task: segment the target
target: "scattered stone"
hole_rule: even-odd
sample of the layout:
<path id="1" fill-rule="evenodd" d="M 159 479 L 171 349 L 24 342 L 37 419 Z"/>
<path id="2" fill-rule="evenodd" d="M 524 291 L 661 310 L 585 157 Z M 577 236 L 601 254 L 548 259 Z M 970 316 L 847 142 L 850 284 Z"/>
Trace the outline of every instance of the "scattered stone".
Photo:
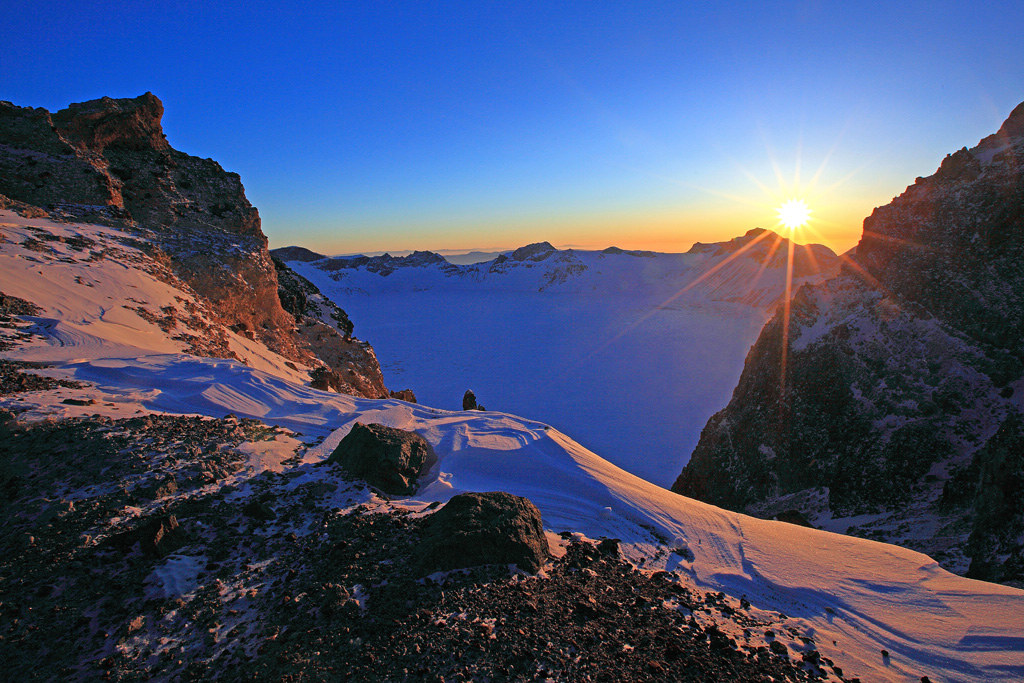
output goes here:
<path id="1" fill-rule="evenodd" d="M 187 539 L 185 532 L 179 525 L 175 515 L 155 517 L 144 522 L 137 528 L 116 534 L 108 539 L 108 543 L 123 550 L 130 550 L 137 542 L 142 552 L 147 556 L 161 558 L 166 556 L 183 546 Z"/>
<path id="2" fill-rule="evenodd" d="M 159 478 L 152 482 L 147 486 L 141 487 L 138 492 L 140 496 L 150 500 L 158 500 L 173 495 L 178 489 L 177 482 L 173 475 L 169 475 Z"/>

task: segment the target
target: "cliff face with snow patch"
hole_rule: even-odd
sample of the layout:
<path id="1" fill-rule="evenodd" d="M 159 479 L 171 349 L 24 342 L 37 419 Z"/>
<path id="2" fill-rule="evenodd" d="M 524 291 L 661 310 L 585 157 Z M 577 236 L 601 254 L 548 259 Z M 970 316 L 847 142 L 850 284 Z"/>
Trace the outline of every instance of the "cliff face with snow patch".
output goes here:
<path id="1" fill-rule="evenodd" d="M 43 209 L 53 218 L 127 227 L 168 256 L 174 272 L 211 303 L 224 325 L 303 365 L 324 366 L 323 355 L 334 355 L 333 348 L 351 344 L 327 328 L 314 335 L 296 334 L 296 317 L 283 309 L 278 294 L 278 281 L 256 209 L 248 202 L 238 174 L 225 171 L 217 162 L 180 153 L 168 144 L 162 129 L 163 104 L 150 92 L 133 99 L 106 98 L 75 104 L 55 113 L 0 102 L 0 195 Z M 325 362 L 332 372 L 355 373 L 367 381 L 351 381 L 345 388 L 374 397 L 387 396 L 374 356 L 353 348 L 356 364 Z"/>
<path id="2" fill-rule="evenodd" d="M 823 284 L 802 288 L 794 298 L 788 337 L 781 312 L 767 325 L 753 347 L 729 405 L 710 419 L 688 464 L 672 487 L 674 491 L 730 508 L 768 516 L 796 508 L 823 527 L 901 544 L 931 554 L 948 568 L 980 578 L 1008 581 L 1024 579 L 1021 537 L 1024 518 L 1012 502 L 1024 489 L 1024 432 L 1021 427 L 1024 354 L 1024 105 L 1017 107 L 997 134 L 947 157 L 934 175 L 919 180 L 888 205 L 877 209 L 865 220 L 862 240 L 839 276 Z"/>

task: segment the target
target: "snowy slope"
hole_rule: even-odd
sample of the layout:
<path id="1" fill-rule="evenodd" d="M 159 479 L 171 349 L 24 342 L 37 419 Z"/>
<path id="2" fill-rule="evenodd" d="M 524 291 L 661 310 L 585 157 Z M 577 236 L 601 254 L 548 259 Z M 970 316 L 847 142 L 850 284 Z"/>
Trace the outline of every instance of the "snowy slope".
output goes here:
<path id="1" fill-rule="evenodd" d="M 666 569 L 699 586 L 749 598 L 755 608 L 784 612 L 812 634 L 821 653 L 842 662 L 847 674 L 870 680 L 1002 680 L 1024 679 L 1024 591 L 947 574 L 925 555 L 888 545 L 747 517 L 678 496 L 627 473 L 545 424 L 502 413 L 451 412 L 394 400 L 373 400 L 312 390 L 267 354 L 263 370 L 230 360 L 197 357 L 177 352 L 140 318 L 108 319 L 93 300 L 128 293 L 142 301 L 173 295 L 159 279 L 123 275 L 131 269 L 118 259 L 101 259 L 91 266 L 49 261 L 44 267 L 16 241 L 25 220 L 4 213 L 0 218 L 7 241 L 0 245 L 0 290 L 29 299 L 46 310 L 43 316 L 28 317 L 37 336 L 30 344 L 3 353 L 8 357 L 48 360 L 56 364 L 49 372 L 93 384 L 87 388 L 24 393 L 0 398 L 0 407 L 18 410 L 24 419 L 85 412 L 124 416 L 140 410 L 194 413 L 220 417 L 229 412 L 286 426 L 319 443 L 304 454 L 307 464 L 322 460 L 358 420 L 417 430 L 433 444 L 440 458 L 418 497 L 400 503 L 419 511 L 427 501 L 444 500 L 459 491 L 499 489 L 527 496 L 540 508 L 547 529 L 621 538 L 626 554 L 647 570 Z M 76 268 L 88 268 L 98 295 L 78 295 L 73 275 Z M 103 228 L 59 224 L 46 229 L 74 232 L 98 239 Z M 60 404 L 61 397 L 71 394 L 95 398 L 98 403 L 84 407 Z M 323 476 L 323 469 L 304 465 L 300 478 Z"/>
<path id="2" fill-rule="evenodd" d="M 669 486 L 695 445 L 706 419 L 726 404 L 742 370 L 745 355 L 784 292 L 786 245 L 775 234 L 754 232 L 729 243 L 698 246 L 685 255 L 611 250 L 592 252 L 529 247 L 477 266 L 456 266 L 424 251 L 402 259 L 328 259 L 318 262 L 293 262 L 289 264 L 352 315 L 360 335 L 375 343 L 388 383 L 411 387 L 422 402 L 451 409 L 461 408 L 462 394 L 471 388 L 484 406 L 539 419 L 573 434 L 580 442 L 625 469 L 655 483 Z M 798 263 L 794 286 L 823 277 L 813 272 L 815 263 L 827 273 L 835 257 L 824 247 L 796 247 Z"/>
<path id="3" fill-rule="evenodd" d="M 313 436 L 328 436 L 304 458 L 315 463 L 328 455 L 356 421 L 376 422 L 420 432 L 439 453 L 439 463 L 418 499 L 406 502 L 412 508 L 468 490 L 503 490 L 529 497 L 541 510 L 547 529 L 623 539 L 626 554 L 649 569 L 678 571 L 701 587 L 747 597 L 756 608 L 783 612 L 812 633 L 822 654 L 844 662 L 845 669 L 868 680 L 930 677 L 934 680 L 1019 680 L 1024 674 L 1024 630 L 1019 619 L 1024 607 L 1024 591 L 962 578 L 942 570 L 929 557 L 893 546 L 747 517 L 675 495 L 613 466 L 552 427 L 506 414 L 450 412 L 393 400 L 370 400 L 313 390 L 230 361 L 163 355 L 132 361 L 83 360 L 63 366 L 74 378 L 97 383 L 97 396 L 122 408 L 256 417 Z"/>
<path id="4" fill-rule="evenodd" d="M 7 210 L 0 211 L 0 292 L 36 303 L 42 310 L 30 330 L 48 340 L 43 343 L 31 343 L 7 354 L 12 358 L 44 362 L 62 362 L 78 357 L 134 357 L 154 353 L 210 353 L 214 347 L 254 367 L 297 381 L 308 381 L 309 373 L 294 369 L 287 360 L 258 343 L 237 334 L 218 323 L 207 302 L 174 276 L 166 264 L 146 253 L 137 239 L 113 228 L 86 224 L 58 223 L 39 218 L 29 219 Z"/>

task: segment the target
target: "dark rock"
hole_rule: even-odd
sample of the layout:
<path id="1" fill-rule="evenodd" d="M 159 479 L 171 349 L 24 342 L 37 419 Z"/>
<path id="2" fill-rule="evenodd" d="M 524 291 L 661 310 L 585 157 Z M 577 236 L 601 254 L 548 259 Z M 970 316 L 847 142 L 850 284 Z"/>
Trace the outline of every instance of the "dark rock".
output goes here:
<path id="1" fill-rule="evenodd" d="M 390 391 L 390 397 L 393 398 L 411 403 L 417 403 L 415 395 L 411 389 L 404 389 L 396 391 L 394 390 Z"/>
<path id="2" fill-rule="evenodd" d="M 276 518 L 276 514 L 270 506 L 264 501 L 255 499 L 248 502 L 242 509 L 243 513 L 252 518 L 263 521 L 268 521 Z"/>
<path id="3" fill-rule="evenodd" d="M 178 490 L 177 481 L 173 476 L 166 476 L 152 483 L 148 486 L 143 488 L 139 491 L 140 495 L 151 500 L 157 500 L 174 494 Z"/>
<path id="4" fill-rule="evenodd" d="M 0 314 L 7 315 L 38 315 L 41 309 L 32 302 L 0 292 Z"/>
<path id="5" fill-rule="evenodd" d="M 86 406 L 93 405 L 97 402 L 93 399 L 85 399 L 67 398 L 61 401 L 62 404 L 78 406 Z"/>
<path id="6" fill-rule="evenodd" d="M 483 406 L 478 404 L 475 394 L 472 390 L 467 390 L 464 395 L 462 403 L 463 407 L 463 410 L 475 410 L 482 411 L 486 410 Z"/>
<path id="7" fill-rule="evenodd" d="M 815 528 L 806 517 L 803 513 L 795 509 L 791 509 L 780 512 L 774 515 L 773 519 L 784 522 L 810 528 Z"/>
<path id="8" fill-rule="evenodd" d="M 597 549 L 600 554 L 613 557 L 619 557 L 619 549 L 620 539 L 612 539 L 604 538 L 597 545 Z"/>
<path id="9" fill-rule="evenodd" d="M 528 499 L 502 492 L 484 493 L 466 493 L 455 496 L 441 509 L 426 519 L 420 549 L 421 568 L 425 573 L 488 564 L 515 564 L 528 572 L 536 572 L 550 555 L 539 510 Z"/>
<path id="10" fill-rule="evenodd" d="M 152 518 L 144 522 L 134 529 L 113 535 L 108 539 L 108 543 L 123 550 L 130 550 L 137 542 L 144 554 L 151 557 L 164 557 L 185 545 L 187 538 L 185 531 L 179 525 L 175 515 Z"/>
<path id="11" fill-rule="evenodd" d="M 328 463 L 338 463 L 349 474 L 360 478 L 387 493 L 401 495 L 410 495 L 416 492 L 419 480 L 437 461 L 436 455 L 428 442 L 419 434 L 378 424 L 363 425 L 357 422 L 349 433 L 342 440 L 328 459 Z"/>

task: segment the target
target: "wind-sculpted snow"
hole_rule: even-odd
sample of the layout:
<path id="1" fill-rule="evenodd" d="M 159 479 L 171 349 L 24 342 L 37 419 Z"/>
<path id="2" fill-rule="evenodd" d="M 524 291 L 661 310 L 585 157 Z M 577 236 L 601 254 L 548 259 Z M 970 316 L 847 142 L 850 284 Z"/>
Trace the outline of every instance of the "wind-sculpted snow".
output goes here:
<path id="1" fill-rule="evenodd" d="M 456 409 L 466 389 L 472 389 L 485 406 L 537 418 L 563 429 L 616 464 L 655 483 L 668 486 L 695 444 L 708 417 L 726 404 L 742 370 L 744 356 L 785 290 L 787 243 L 774 234 L 755 230 L 731 242 L 697 247 L 688 254 L 661 254 L 650 252 L 556 250 L 548 244 L 530 245 L 482 264 L 456 267 L 435 254 L 420 251 L 407 257 L 350 257 L 289 264 L 358 320 L 360 333 L 375 344 L 389 385 L 411 386 L 421 402 Z M 825 247 L 800 248 L 794 250 L 796 285 L 824 278 L 836 259 Z"/>
<path id="2" fill-rule="evenodd" d="M 356 422 L 373 422 L 418 432 L 430 442 L 440 458 L 424 489 L 407 504 L 417 510 L 427 501 L 443 501 L 460 492 L 502 490 L 529 498 L 541 511 L 546 529 L 622 539 L 626 555 L 648 568 L 685 572 L 701 587 L 747 598 L 757 607 L 781 612 L 805 622 L 823 654 L 841 654 L 863 680 L 910 678 L 926 674 L 934 680 L 1014 680 L 1024 676 L 1020 615 L 1024 609 L 1024 591 L 961 578 L 944 571 L 927 556 L 894 546 L 743 516 L 671 493 L 618 468 L 548 425 L 502 413 L 447 411 L 391 400 L 370 400 L 314 390 L 231 361 L 164 355 L 112 361 L 83 360 L 63 366 L 75 380 L 94 382 L 104 400 L 118 405 L 137 405 L 152 411 L 253 417 L 325 440 L 307 452 L 304 461 L 324 460 Z"/>

